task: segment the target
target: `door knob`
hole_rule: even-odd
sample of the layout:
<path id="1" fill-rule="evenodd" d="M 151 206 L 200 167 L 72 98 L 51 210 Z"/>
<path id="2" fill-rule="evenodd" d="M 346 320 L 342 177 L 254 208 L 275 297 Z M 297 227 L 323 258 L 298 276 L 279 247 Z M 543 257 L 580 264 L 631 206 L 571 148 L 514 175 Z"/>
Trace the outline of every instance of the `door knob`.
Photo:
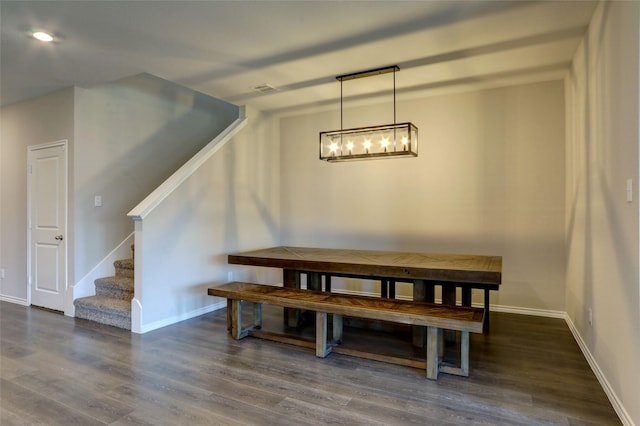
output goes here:
<path id="1" fill-rule="evenodd" d="M 54 239 L 61 241 L 63 240 L 63 236 L 62 235 L 58 235 L 54 237 L 56 238 Z"/>

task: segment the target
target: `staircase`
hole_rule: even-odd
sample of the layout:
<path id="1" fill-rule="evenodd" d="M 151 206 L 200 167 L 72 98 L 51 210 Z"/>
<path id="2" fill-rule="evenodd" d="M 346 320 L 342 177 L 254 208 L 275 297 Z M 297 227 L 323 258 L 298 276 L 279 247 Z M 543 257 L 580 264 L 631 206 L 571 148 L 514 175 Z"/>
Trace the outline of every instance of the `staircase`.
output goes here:
<path id="1" fill-rule="evenodd" d="M 134 293 L 134 259 L 130 259 L 118 260 L 114 262 L 115 272 L 115 276 L 96 279 L 94 283 L 97 295 L 74 300 L 75 310 L 75 317 L 121 328 L 131 330 L 131 303 Z"/>

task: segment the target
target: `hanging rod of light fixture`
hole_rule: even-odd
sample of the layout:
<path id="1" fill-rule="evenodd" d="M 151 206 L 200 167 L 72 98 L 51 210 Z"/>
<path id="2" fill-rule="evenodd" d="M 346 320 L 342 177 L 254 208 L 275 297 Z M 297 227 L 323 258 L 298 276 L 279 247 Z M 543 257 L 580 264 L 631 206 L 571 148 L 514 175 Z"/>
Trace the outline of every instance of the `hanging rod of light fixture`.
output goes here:
<path id="1" fill-rule="evenodd" d="M 410 122 L 396 123 L 396 84 L 395 73 L 401 69 L 396 65 L 342 75 L 336 77 L 341 86 L 340 103 L 340 130 L 320 132 L 319 159 L 330 162 L 382 158 L 417 157 L 418 133 L 417 127 Z M 342 86 L 345 81 L 374 76 L 393 72 L 393 101 L 394 111 L 393 124 L 379 125 L 347 129 L 343 129 L 343 93 Z"/>

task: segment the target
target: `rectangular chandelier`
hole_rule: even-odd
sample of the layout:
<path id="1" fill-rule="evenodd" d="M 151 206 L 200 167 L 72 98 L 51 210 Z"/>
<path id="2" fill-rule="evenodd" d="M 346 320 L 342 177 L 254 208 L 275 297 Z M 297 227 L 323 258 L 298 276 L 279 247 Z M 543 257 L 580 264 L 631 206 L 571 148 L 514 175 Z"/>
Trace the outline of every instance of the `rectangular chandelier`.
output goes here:
<path id="1" fill-rule="evenodd" d="M 395 74 L 400 68 L 396 65 L 392 66 L 359 72 L 335 77 L 341 84 L 340 104 L 341 114 L 341 130 L 320 132 L 319 159 L 330 162 L 382 158 L 417 157 L 418 153 L 418 128 L 410 122 L 396 123 L 396 91 Z M 342 85 L 343 81 L 383 74 L 393 72 L 393 92 L 394 120 L 393 124 L 371 126 L 348 129 L 342 129 L 343 115 L 343 98 Z"/>
<path id="2" fill-rule="evenodd" d="M 394 124 L 373 126 L 342 130 L 320 132 L 320 159 L 332 162 L 378 158 L 414 157 L 418 155 L 417 137 L 418 129 L 411 122 Z"/>

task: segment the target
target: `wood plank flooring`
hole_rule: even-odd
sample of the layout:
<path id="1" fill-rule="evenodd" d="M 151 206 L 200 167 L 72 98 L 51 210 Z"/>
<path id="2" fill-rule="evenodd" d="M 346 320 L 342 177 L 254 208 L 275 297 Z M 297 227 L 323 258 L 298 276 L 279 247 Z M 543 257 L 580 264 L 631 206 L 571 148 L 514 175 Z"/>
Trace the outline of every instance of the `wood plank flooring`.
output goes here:
<path id="1" fill-rule="evenodd" d="M 0 425 L 41 425 L 311 425 L 334 424 L 359 425 L 474 425 L 612 425 L 621 423 L 563 320 L 499 313 L 491 315 L 491 335 L 471 335 L 470 378 L 442 375 L 437 382 L 426 380 L 422 370 L 335 354 L 320 360 L 311 350 L 252 338 L 236 341 L 227 336 L 224 309 L 143 335 L 0 301 Z M 374 330 L 345 331 L 345 339 L 360 339 L 353 344 L 380 346 L 399 351 L 406 336 L 400 330 L 394 337 Z M 282 322 L 282 311 L 265 309 L 265 321 Z"/>

